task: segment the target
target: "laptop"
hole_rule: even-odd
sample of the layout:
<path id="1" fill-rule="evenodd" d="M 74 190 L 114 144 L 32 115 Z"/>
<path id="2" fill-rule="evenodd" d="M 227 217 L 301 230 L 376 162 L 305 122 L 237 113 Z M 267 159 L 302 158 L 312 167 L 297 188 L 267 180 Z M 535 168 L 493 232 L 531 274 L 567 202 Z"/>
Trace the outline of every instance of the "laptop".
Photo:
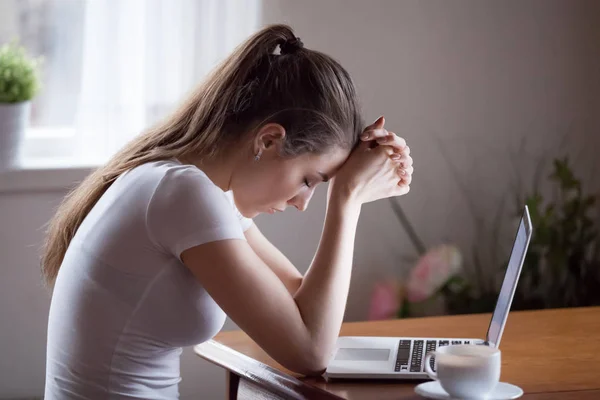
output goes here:
<path id="1" fill-rule="evenodd" d="M 433 351 L 442 346 L 454 344 L 469 344 L 499 347 L 501 339 L 521 271 L 532 234 L 532 225 L 527 205 L 520 222 L 502 285 L 485 339 L 472 338 L 396 337 L 371 337 L 343 336 L 338 338 L 334 355 L 330 361 L 323 377 L 328 378 L 381 379 L 399 379 L 403 380 L 416 379 L 430 379 L 424 370 L 423 360 L 428 351 Z M 435 370 L 434 357 L 431 357 L 431 367 Z"/>

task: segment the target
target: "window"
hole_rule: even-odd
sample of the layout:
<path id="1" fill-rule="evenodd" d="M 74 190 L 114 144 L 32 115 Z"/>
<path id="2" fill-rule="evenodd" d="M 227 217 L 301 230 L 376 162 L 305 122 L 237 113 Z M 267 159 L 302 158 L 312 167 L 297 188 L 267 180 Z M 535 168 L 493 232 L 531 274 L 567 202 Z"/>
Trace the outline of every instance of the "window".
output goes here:
<path id="1" fill-rule="evenodd" d="M 0 42 L 17 36 L 30 53 L 44 57 L 42 72 L 42 90 L 33 102 L 30 126 L 23 145 L 22 159 L 25 165 L 95 165 L 105 161 L 129 140 L 171 111 L 206 74 L 239 43 L 258 27 L 259 0 L 0 0 Z"/>

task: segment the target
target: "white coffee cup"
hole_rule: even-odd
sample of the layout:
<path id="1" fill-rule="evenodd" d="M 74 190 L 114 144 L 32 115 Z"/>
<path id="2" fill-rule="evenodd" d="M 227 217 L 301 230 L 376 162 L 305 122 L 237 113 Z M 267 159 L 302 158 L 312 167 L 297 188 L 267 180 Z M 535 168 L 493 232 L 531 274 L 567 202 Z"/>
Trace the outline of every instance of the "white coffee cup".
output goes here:
<path id="1" fill-rule="evenodd" d="M 425 370 L 431 378 L 439 381 L 442 387 L 450 396 L 463 399 L 484 399 L 495 387 L 499 383 L 501 368 L 501 353 L 499 349 L 483 345 L 451 345 L 441 347 L 434 351 L 427 353 L 425 360 Z M 430 364 L 431 356 L 435 356 L 436 372 L 432 371 Z"/>

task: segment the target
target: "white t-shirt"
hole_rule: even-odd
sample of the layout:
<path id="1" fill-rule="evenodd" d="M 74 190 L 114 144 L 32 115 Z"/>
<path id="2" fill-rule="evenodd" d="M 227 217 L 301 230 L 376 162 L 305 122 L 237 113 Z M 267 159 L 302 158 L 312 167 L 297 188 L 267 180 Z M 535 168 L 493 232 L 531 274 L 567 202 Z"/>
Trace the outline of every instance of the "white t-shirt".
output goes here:
<path id="1" fill-rule="evenodd" d="M 227 239 L 245 239 L 243 232 L 252 225 L 252 220 L 243 217 L 236 209 L 230 192 L 225 193 L 198 168 L 169 160 L 144 164 L 120 176 L 103 195 L 84 220 L 70 244 L 56 280 L 49 316 L 47 350 L 45 399 L 154 399 L 177 398 L 182 346 L 194 345 L 212 338 L 223 326 L 226 316 L 193 275 L 179 260 L 184 250 L 204 243 Z M 218 268 L 218 265 L 206 265 L 205 268 Z"/>

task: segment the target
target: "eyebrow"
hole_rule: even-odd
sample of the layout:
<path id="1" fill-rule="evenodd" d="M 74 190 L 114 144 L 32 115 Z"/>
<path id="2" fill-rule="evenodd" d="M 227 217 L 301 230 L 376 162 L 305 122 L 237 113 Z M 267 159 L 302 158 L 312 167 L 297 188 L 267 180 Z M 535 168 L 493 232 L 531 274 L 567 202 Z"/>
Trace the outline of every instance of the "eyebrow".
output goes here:
<path id="1" fill-rule="evenodd" d="M 323 181 L 324 182 L 328 182 L 329 180 L 329 176 L 321 172 L 318 172 L 318 173 L 321 177 Z"/>

